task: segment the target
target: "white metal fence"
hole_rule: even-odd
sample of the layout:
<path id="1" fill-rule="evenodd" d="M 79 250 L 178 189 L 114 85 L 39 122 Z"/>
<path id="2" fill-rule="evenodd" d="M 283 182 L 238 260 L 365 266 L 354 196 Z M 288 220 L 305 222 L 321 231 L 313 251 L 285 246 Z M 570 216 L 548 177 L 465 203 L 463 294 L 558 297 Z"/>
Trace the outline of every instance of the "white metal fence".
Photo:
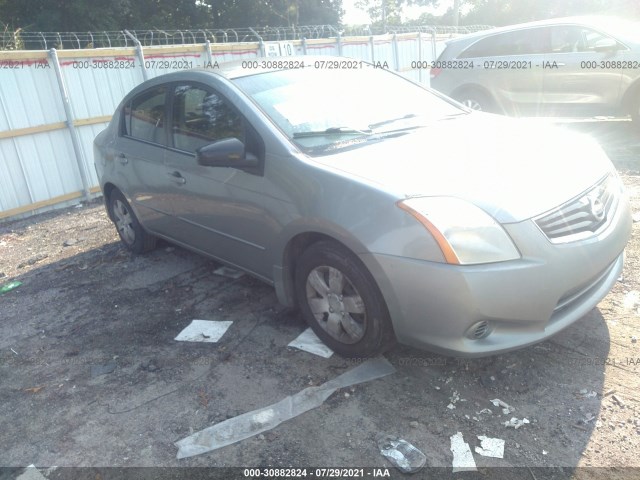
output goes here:
<path id="1" fill-rule="evenodd" d="M 122 97 L 144 79 L 184 68 L 199 67 L 212 63 L 290 53 L 308 55 L 340 55 L 382 64 L 416 81 L 429 84 L 428 69 L 417 68 L 438 57 L 447 36 L 417 32 L 388 35 L 324 38 L 281 42 L 212 43 L 164 46 L 108 48 L 70 50 L 0 51 L 0 220 L 28 215 L 58 206 L 67 206 L 100 193 L 93 164 L 92 140 L 105 126 Z"/>

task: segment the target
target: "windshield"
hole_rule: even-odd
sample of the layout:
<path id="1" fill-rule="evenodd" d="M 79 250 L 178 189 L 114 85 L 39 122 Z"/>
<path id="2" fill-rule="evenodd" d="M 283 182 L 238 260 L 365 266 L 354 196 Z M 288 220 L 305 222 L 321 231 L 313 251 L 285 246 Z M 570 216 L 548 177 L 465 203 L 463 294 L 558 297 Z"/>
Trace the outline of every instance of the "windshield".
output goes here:
<path id="1" fill-rule="evenodd" d="M 352 70 L 345 69 L 329 70 L 310 68 L 275 71 L 238 78 L 233 81 L 259 105 L 282 131 L 303 150 L 314 150 L 334 144 L 405 129 L 417 128 L 438 119 L 464 113 L 464 111 L 417 85 L 385 70 L 364 64 L 363 68 Z"/>

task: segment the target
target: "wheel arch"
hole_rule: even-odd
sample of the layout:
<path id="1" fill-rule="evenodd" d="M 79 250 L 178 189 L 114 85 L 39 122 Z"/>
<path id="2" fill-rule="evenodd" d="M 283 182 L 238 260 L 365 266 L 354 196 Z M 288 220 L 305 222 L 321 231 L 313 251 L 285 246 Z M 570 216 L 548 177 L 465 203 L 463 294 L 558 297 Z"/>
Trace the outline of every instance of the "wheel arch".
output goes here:
<path id="1" fill-rule="evenodd" d="M 113 183 L 107 182 L 102 188 L 104 201 L 108 216 L 113 221 L 111 209 L 109 207 L 110 199 L 112 194 L 114 190 L 119 190 Z"/>
<path id="2" fill-rule="evenodd" d="M 633 109 L 636 104 L 640 102 L 640 78 L 637 78 L 627 89 L 623 96 L 620 107 L 621 112 L 624 114 L 631 114 L 633 117 Z"/>

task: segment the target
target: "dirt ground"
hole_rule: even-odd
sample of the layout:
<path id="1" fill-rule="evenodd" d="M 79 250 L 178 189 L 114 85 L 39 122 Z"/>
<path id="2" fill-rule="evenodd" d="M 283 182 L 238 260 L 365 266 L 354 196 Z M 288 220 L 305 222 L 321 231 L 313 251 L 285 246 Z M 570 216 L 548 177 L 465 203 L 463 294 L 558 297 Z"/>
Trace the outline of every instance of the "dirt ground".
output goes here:
<path id="1" fill-rule="evenodd" d="M 21 468 L 35 463 L 44 478 L 64 478 L 57 467 L 201 467 L 240 466 L 387 467 L 392 479 L 403 477 L 380 452 L 377 441 L 387 433 L 407 440 L 427 455 L 427 465 L 442 470 L 424 470 L 412 478 L 434 478 L 451 473 L 452 457 L 450 437 L 460 431 L 473 452 L 483 436 L 505 439 L 504 459 L 474 455 L 479 478 L 492 478 L 506 471 L 489 467 L 520 467 L 504 478 L 600 478 L 604 471 L 582 467 L 613 467 L 603 473 L 612 478 L 640 478 L 640 457 L 640 349 L 636 338 L 640 336 L 640 223 L 635 223 L 623 277 L 595 310 L 549 341 L 510 354 L 465 361 L 398 346 L 385 356 L 397 369 L 392 375 L 338 391 L 320 406 L 263 434 L 207 454 L 179 460 L 174 442 L 218 422 L 278 401 L 309 386 L 322 384 L 356 365 L 336 355 L 326 359 L 286 346 L 306 328 L 297 314 L 278 305 L 273 289 L 246 275 L 236 280 L 212 273 L 220 265 L 164 242 L 149 255 L 135 256 L 123 249 L 99 199 L 92 203 L 0 224 L 0 285 L 17 279 L 22 285 L 0 297 L 0 466 L 20 468 L 3 472 L 7 479 L 23 474 Z M 596 122 L 569 126 L 587 131 L 599 138 L 619 169 L 630 196 L 634 212 L 640 212 L 640 137 L 628 122 Z M 194 319 L 234 321 L 219 343 L 176 342 L 173 338 Z M 530 421 L 517 430 L 503 426 L 512 416 Z M 507 415 L 490 402 L 498 398 L 516 409 Z M 454 478 L 475 478 L 464 472 Z"/>

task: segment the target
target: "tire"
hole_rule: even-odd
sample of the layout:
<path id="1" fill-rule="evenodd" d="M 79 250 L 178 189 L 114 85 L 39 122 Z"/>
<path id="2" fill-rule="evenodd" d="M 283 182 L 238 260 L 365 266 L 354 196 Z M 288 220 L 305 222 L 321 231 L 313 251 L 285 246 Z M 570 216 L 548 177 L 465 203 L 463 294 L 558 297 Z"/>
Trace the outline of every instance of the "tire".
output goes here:
<path id="1" fill-rule="evenodd" d="M 297 261 L 295 275 L 295 290 L 302 316 L 320 339 L 335 352 L 345 357 L 370 357 L 382 353 L 393 345 L 395 339 L 388 310 L 376 283 L 366 268 L 351 252 L 332 242 L 323 241 L 314 244 L 304 251 Z"/>
<path id="2" fill-rule="evenodd" d="M 477 90 L 465 90 L 453 96 L 457 101 L 467 107 L 473 110 L 494 113 L 495 111 L 495 106 L 487 94 Z"/>
<path id="3" fill-rule="evenodd" d="M 110 216 L 115 225 L 121 240 L 129 250 L 138 254 L 150 251 L 155 249 L 157 238 L 147 233 L 140 224 L 131 207 L 122 193 L 118 190 L 114 190 L 110 195 L 109 200 L 109 210 Z"/>

